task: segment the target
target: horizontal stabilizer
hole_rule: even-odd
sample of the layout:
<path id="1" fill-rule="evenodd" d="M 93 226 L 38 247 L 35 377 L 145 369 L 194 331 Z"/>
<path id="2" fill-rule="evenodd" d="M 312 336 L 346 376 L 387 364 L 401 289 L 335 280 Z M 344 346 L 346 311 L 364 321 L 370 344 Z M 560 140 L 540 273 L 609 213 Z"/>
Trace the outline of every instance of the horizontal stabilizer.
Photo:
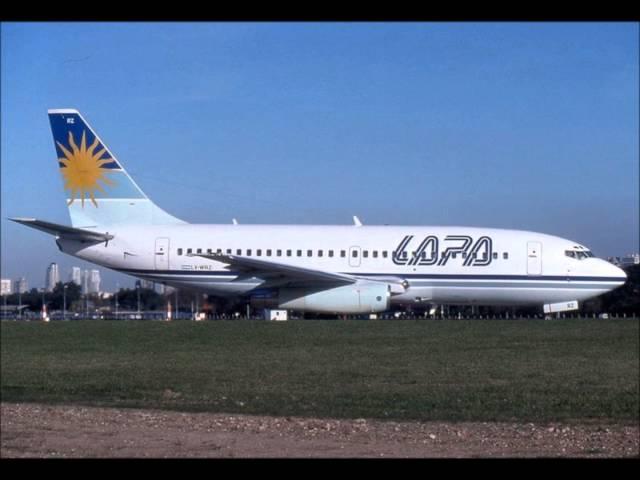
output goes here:
<path id="1" fill-rule="evenodd" d="M 8 219 L 35 229 L 40 230 L 60 238 L 90 242 L 99 242 L 108 241 L 114 238 L 114 236 L 107 233 L 94 232 L 92 231 L 76 228 L 43 221 L 32 218 L 10 218 Z"/>

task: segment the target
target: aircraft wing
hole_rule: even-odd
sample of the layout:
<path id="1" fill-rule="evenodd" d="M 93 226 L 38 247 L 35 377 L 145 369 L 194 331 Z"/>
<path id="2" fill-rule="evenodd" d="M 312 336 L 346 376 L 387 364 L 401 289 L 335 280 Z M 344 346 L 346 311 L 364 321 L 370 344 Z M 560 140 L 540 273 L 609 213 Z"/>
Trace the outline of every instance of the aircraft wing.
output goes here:
<path id="1" fill-rule="evenodd" d="M 35 229 L 40 230 L 60 238 L 89 242 L 103 242 L 108 241 L 114 238 L 114 236 L 107 233 L 94 232 L 92 231 L 76 228 L 39 220 L 32 218 L 10 218 L 8 219 Z"/>
<path id="2" fill-rule="evenodd" d="M 358 282 L 357 278 L 353 276 L 344 274 L 294 266 L 263 260 L 232 255 L 218 254 L 191 254 L 191 256 L 198 256 L 226 264 L 228 268 L 243 272 L 236 280 L 241 280 L 256 277 L 266 281 L 260 287 L 267 287 L 285 284 L 292 284 L 296 285 L 305 284 L 316 285 L 320 284 L 327 285 L 343 285 Z"/>
<path id="3" fill-rule="evenodd" d="M 301 286 L 310 287 L 326 287 L 350 284 L 365 280 L 371 282 L 382 282 L 388 284 L 392 294 L 404 293 L 408 287 L 408 283 L 403 278 L 387 276 L 374 279 L 358 277 L 358 276 L 294 266 L 263 260 L 232 255 L 218 254 L 189 254 L 193 256 L 198 256 L 226 264 L 229 268 L 243 272 L 234 281 L 238 281 L 250 278 L 260 278 L 265 281 L 259 287 L 266 288 L 286 285 L 293 287 Z"/>

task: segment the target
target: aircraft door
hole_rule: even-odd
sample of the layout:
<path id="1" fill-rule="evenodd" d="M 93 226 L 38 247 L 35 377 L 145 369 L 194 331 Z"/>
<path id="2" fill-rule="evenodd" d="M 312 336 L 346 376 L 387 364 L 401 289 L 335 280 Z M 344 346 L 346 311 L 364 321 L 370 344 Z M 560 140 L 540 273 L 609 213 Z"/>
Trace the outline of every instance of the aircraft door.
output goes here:
<path id="1" fill-rule="evenodd" d="M 539 242 L 527 242 L 527 275 L 538 275 L 542 274 L 542 244 Z"/>
<path id="2" fill-rule="evenodd" d="M 361 263 L 361 248 L 357 246 L 352 246 L 349 250 L 349 266 L 354 267 L 359 267 Z"/>
<path id="3" fill-rule="evenodd" d="M 156 239 L 155 244 L 155 256 L 154 254 L 155 262 L 155 268 L 158 270 L 169 270 L 169 238 L 162 237 Z"/>

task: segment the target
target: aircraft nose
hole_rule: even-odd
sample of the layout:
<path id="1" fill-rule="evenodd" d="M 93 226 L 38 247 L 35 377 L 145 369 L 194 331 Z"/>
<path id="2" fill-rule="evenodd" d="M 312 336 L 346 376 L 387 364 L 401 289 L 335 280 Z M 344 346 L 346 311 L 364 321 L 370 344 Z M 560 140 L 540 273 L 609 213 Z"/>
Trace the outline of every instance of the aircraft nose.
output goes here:
<path id="1" fill-rule="evenodd" d="M 619 276 L 622 283 L 626 282 L 626 281 L 628 277 L 627 273 L 622 269 L 618 267 L 615 267 L 617 271 L 617 276 Z"/>
<path id="2" fill-rule="evenodd" d="M 600 268 L 602 269 L 601 272 L 602 275 L 610 278 L 614 281 L 618 282 L 618 285 L 621 285 L 625 283 L 627 279 L 627 275 L 624 270 L 616 266 L 605 260 L 601 260 L 602 263 Z"/>

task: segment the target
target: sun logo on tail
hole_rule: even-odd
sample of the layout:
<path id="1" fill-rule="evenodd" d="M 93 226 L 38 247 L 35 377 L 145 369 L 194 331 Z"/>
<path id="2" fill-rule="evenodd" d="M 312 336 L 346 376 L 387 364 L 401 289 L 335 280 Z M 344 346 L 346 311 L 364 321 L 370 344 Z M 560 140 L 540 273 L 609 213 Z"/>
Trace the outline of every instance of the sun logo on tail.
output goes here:
<path id="1" fill-rule="evenodd" d="M 65 184 L 64 188 L 70 192 L 70 199 L 67 205 L 71 205 L 78 196 L 84 209 L 85 198 L 89 198 L 95 207 L 99 207 L 94 197 L 96 191 L 106 193 L 102 186 L 97 182 L 101 181 L 110 187 L 116 184 L 105 175 L 111 170 L 102 168 L 105 164 L 112 163 L 114 159 L 108 158 L 100 159 L 105 152 L 104 148 L 94 152 L 99 145 L 97 137 L 91 146 L 87 149 L 85 131 L 83 131 L 80 147 L 76 145 L 72 133 L 69 131 L 69 146 L 71 151 L 56 140 L 56 143 L 64 154 L 66 158 L 60 158 L 61 170 Z"/>

